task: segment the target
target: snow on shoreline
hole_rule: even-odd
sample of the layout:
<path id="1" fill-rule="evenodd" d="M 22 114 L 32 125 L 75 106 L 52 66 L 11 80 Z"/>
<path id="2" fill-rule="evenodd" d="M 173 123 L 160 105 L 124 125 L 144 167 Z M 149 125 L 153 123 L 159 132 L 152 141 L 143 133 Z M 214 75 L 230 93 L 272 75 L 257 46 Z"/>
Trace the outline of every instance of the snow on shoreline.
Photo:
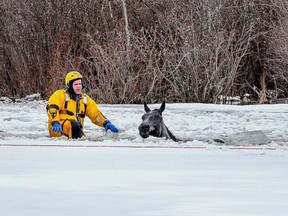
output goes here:
<path id="1" fill-rule="evenodd" d="M 224 137 L 247 131 L 261 131 L 272 141 L 266 146 L 288 146 L 288 124 L 286 120 L 288 117 L 288 105 L 284 104 L 270 105 L 251 105 L 245 106 L 190 103 L 184 104 L 185 103 L 166 104 L 166 109 L 163 114 L 165 123 L 174 134 L 185 142 L 176 143 L 171 140 L 166 140 L 163 138 L 150 137 L 144 140 L 138 135 L 138 127 L 141 122 L 141 116 L 144 114 L 143 105 L 139 104 L 129 105 L 120 105 L 98 104 L 100 109 L 120 130 L 120 134 L 105 133 L 104 129 L 92 124 L 86 116 L 84 130 L 87 137 L 77 141 L 73 140 L 68 141 L 65 137 L 54 139 L 48 138 L 47 126 L 46 101 L 42 100 L 32 100 L 30 96 L 28 101 L 27 99 L 16 103 L 12 103 L 8 100 L 0 100 L 2 126 L 0 124 L 0 135 L 2 144 L 11 140 L 18 143 L 36 142 L 41 144 L 41 142 L 48 143 L 54 142 L 95 144 L 95 142 L 112 145 L 122 144 L 129 145 L 168 145 L 197 146 L 218 145 L 218 143 L 213 143 L 213 139 Z M 161 104 L 152 104 L 150 108 L 158 108 Z"/>

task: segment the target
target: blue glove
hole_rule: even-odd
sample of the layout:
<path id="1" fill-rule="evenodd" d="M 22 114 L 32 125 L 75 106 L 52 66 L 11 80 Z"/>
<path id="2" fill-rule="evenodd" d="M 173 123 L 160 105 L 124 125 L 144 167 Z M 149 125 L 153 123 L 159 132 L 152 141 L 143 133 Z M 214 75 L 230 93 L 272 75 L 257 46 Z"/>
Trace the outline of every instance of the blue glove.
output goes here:
<path id="1" fill-rule="evenodd" d="M 107 131 L 109 128 L 112 132 L 116 133 L 120 132 L 119 131 L 112 123 L 108 122 L 105 124 L 105 130 Z"/>
<path id="2" fill-rule="evenodd" d="M 52 131 L 56 132 L 63 133 L 63 131 L 61 125 L 59 123 L 55 123 L 52 127 Z"/>

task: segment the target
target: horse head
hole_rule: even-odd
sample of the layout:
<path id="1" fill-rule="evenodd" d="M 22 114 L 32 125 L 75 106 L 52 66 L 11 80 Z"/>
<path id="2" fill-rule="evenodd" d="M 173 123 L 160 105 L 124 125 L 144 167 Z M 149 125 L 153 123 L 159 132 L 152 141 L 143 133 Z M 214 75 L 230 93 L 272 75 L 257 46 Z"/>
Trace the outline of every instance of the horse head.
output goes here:
<path id="1" fill-rule="evenodd" d="M 147 105 L 145 101 L 144 103 L 144 107 L 145 113 L 142 117 L 142 123 L 138 126 L 139 133 L 142 138 L 148 138 L 151 134 L 151 136 L 160 137 L 166 137 L 167 139 L 171 139 L 175 141 L 179 141 L 169 130 L 164 123 L 163 119 L 162 114 L 165 109 L 165 100 L 161 105 L 159 109 L 155 109 L 151 110 Z"/>

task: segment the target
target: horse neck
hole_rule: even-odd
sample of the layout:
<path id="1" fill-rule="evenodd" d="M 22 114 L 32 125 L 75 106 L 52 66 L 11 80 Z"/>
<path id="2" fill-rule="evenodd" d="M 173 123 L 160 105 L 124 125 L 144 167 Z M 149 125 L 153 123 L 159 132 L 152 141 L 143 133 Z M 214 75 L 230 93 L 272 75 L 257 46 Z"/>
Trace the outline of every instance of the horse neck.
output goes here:
<path id="1" fill-rule="evenodd" d="M 166 137 L 167 139 L 171 139 L 175 141 L 177 141 L 177 139 L 167 127 L 164 123 L 163 121 L 160 127 L 160 133 L 161 137 Z"/>
<path id="2" fill-rule="evenodd" d="M 171 138 L 171 133 L 164 123 L 163 121 L 162 124 L 160 126 L 160 133 L 161 137 L 165 137 L 169 139 Z"/>

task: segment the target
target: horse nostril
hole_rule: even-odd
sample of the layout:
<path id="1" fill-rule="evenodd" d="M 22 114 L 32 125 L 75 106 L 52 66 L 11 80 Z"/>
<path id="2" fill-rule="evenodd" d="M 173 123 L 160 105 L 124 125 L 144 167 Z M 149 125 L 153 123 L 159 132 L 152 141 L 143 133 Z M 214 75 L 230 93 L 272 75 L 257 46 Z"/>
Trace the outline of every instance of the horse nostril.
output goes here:
<path id="1" fill-rule="evenodd" d="M 149 130 L 150 126 L 149 125 L 145 125 L 143 124 L 139 126 L 139 129 L 142 130 L 146 131 Z"/>
<path id="2" fill-rule="evenodd" d="M 150 126 L 149 125 L 145 125 L 143 128 L 147 130 L 149 130 Z"/>

